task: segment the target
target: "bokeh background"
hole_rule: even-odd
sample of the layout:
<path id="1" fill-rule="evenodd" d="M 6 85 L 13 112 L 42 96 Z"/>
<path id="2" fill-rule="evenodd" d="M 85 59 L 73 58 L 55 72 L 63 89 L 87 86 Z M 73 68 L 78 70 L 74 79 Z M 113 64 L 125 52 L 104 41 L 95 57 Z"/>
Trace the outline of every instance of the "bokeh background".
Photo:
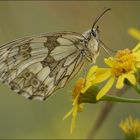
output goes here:
<path id="1" fill-rule="evenodd" d="M 105 43 L 111 48 L 115 50 L 126 48 L 132 48 L 136 45 L 138 41 L 128 35 L 128 28 L 133 27 L 140 29 L 140 20 L 139 16 L 140 10 L 140 1 L 125 1 L 127 2 L 117 1 L 113 2 L 109 1 L 103 1 L 99 2 L 95 1 L 31 1 L 0 1 L 0 44 L 22 37 L 46 32 L 63 31 L 73 31 L 82 33 L 90 28 L 96 16 L 106 8 L 111 7 L 112 11 L 105 15 L 98 23 L 100 27 L 100 37 L 104 43 Z M 71 95 L 70 93 L 73 87 L 75 80 L 81 75 L 77 75 L 77 77 L 67 85 L 64 89 L 57 91 L 55 95 L 48 100 L 43 102 L 37 101 L 32 101 L 28 100 L 23 97 L 18 95 L 13 92 L 4 84 L 0 83 L 0 139 L 9 138 L 33 138 L 46 138 L 50 139 L 57 138 L 62 139 L 71 138 L 69 139 L 76 138 L 85 139 L 90 130 L 98 117 L 100 111 L 103 107 L 105 103 L 91 104 L 86 104 L 83 112 L 78 115 L 76 126 L 76 128 L 71 136 L 70 131 L 70 127 L 71 117 L 64 121 L 61 120 L 66 113 L 71 107 Z M 124 118 L 130 114 L 135 117 L 140 118 L 140 104 L 132 104 L 116 103 L 116 104 L 105 121 L 100 130 L 94 137 L 95 138 L 103 139 L 123 138 L 122 133 L 118 126 L 121 119 Z M 103 66 L 103 58 L 108 55 L 102 50 L 97 62 L 98 65 Z M 139 98 L 139 97 L 133 90 L 129 90 L 124 96 Z"/>

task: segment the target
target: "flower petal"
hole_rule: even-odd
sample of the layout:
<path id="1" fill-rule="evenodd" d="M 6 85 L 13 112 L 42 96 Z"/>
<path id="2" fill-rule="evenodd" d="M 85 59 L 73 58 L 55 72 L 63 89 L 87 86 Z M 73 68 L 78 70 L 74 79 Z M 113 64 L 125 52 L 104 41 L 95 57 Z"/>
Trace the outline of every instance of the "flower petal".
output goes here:
<path id="1" fill-rule="evenodd" d="M 134 56 L 136 60 L 136 62 L 140 62 L 140 51 L 133 53 Z"/>
<path id="2" fill-rule="evenodd" d="M 86 82 L 85 86 L 81 91 L 81 93 L 85 93 L 89 87 L 91 87 L 93 84 L 90 82 Z"/>
<path id="3" fill-rule="evenodd" d="M 77 108 L 78 106 L 76 102 L 74 106 L 73 106 L 72 119 L 70 131 L 72 135 L 72 132 L 75 127 L 75 125 L 77 114 Z"/>
<path id="4" fill-rule="evenodd" d="M 137 84 L 136 83 L 136 78 L 134 74 L 130 73 L 129 73 L 125 75 L 125 78 L 128 79 L 129 82 L 133 85 Z"/>
<path id="5" fill-rule="evenodd" d="M 119 76 L 117 81 L 116 86 L 117 89 L 121 89 L 124 85 L 124 81 L 125 77 L 124 74 L 120 76 Z"/>
<path id="6" fill-rule="evenodd" d="M 139 68 L 140 68 L 140 63 L 136 63 L 136 67 Z"/>
<path id="7" fill-rule="evenodd" d="M 128 31 L 129 34 L 138 40 L 140 40 L 140 32 L 135 28 L 130 28 Z"/>
<path id="8" fill-rule="evenodd" d="M 64 121 L 66 119 L 72 114 L 73 110 L 72 108 L 63 118 Z"/>
<path id="9" fill-rule="evenodd" d="M 105 58 L 104 61 L 108 66 L 113 67 L 114 63 L 113 64 L 114 60 L 113 57 L 108 57 L 110 58 Z"/>
<path id="10" fill-rule="evenodd" d="M 94 65 L 96 66 L 92 66 L 89 70 L 87 76 L 88 79 L 90 77 L 93 76 L 96 71 L 98 67 L 99 66 Z"/>
<path id="11" fill-rule="evenodd" d="M 110 68 L 100 68 L 97 70 L 96 77 L 92 82 L 92 84 L 96 84 L 106 80 L 112 75 L 111 70 Z"/>
<path id="12" fill-rule="evenodd" d="M 78 105 L 79 107 L 78 103 L 79 95 L 77 95 L 74 100 L 72 106 L 73 104 L 72 113 L 72 119 L 70 131 L 72 135 L 73 128 L 74 129 L 75 128 L 75 124 L 78 110 Z"/>
<path id="13" fill-rule="evenodd" d="M 111 72 L 110 68 L 97 68 L 97 69 L 93 67 L 93 69 L 91 69 L 90 68 L 90 73 L 89 73 L 87 78 L 86 76 L 86 80 L 85 87 L 80 91 L 83 93 L 90 87 L 95 84 L 99 83 L 107 79 L 111 76 Z M 94 72 L 97 71 L 95 72 L 97 73 L 93 73 L 95 75 L 91 75 L 92 73 L 91 71 L 93 70 Z"/>
<path id="14" fill-rule="evenodd" d="M 126 79 L 133 85 L 137 84 L 136 83 L 136 78 L 134 74 L 132 73 L 126 73 L 128 74 L 124 74 L 120 76 L 119 77 L 117 81 L 116 88 L 121 89 L 124 85 L 124 80 Z"/>
<path id="15" fill-rule="evenodd" d="M 137 52 L 140 48 L 140 44 L 139 42 L 133 50 L 132 48 L 132 52 Z M 139 34 L 139 36 L 140 36 L 140 35 Z"/>
<path id="16" fill-rule="evenodd" d="M 105 85 L 99 92 L 96 97 L 97 101 L 98 100 L 104 96 L 109 90 L 113 85 L 114 81 L 115 81 L 115 77 L 111 77 Z"/>

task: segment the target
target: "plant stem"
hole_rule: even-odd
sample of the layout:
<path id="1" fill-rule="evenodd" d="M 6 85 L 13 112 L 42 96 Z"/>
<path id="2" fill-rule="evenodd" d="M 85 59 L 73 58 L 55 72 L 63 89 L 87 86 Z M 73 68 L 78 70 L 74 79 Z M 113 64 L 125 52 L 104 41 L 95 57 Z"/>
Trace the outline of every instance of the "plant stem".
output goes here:
<path id="1" fill-rule="evenodd" d="M 134 99 L 130 98 L 132 99 L 121 97 L 109 95 L 107 95 L 105 96 L 99 100 L 102 101 L 106 101 L 119 102 L 132 103 L 140 103 L 140 99 Z"/>

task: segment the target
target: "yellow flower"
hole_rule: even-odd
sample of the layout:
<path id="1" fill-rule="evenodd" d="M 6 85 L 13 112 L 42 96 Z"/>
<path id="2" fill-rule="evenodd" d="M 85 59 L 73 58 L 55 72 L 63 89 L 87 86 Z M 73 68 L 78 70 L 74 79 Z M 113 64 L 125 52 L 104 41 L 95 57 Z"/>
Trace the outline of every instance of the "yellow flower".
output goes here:
<path id="1" fill-rule="evenodd" d="M 88 72 L 85 80 L 84 86 L 81 91 L 83 93 L 90 87 L 93 85 L 93 82 L 95 78 L 96 80 L 95 73 L 96 72 L 98 68 L 95 64 L 95 66 L 91 67 Z"/>
<path id="2" fill-rule="evenodd" d="M 108 79 L 107 83 L 105 85 L 99 92 L 96 97 L 97 101 L 98 100 L 104 96 L 110 89 L 113 85 L 115 81 L 116 83 L 116 88 L 119 89 L 123 88 L 125 79 L 126 79 L 133 85 L 137 84 L 136 83 L 136 78 L 135 74 L 136 74 L 138 68 L 140 68 L 140 42 L 131 52 L 129 49 L 121 50 L 116 53 L 115 57 L 110 57 L 106 59 L 105 58 L 105 63 L 111 68 L 99 68 L 96 66 L 91 67 L 88 73 L 91 77 L 89 81 L 88 81 L 84 91 L 83 92 L 89 88 L 92 85 L 100 83 Z"/>
<path id="3" fill-rule="evenodd" d="M 140 41 L 140 31 L 135 28 L 129 28 L 128 31 L 129 34 L 133 37 L 139 41 Z"/>
<path id="4" fill-rule="evenodd" d="M 136 119 L 134 119 L 130 116 L 124 120 L 121 121 L 119 127 L 120 125 L 120 127 L 124 133 L 126 138 L 127 139 L 131 139 L 136 140 L 139 136 L 140 138 L 140 120 Z"/>
<path id="5" fill-rule="evenodd" d="M 71 134 L 72 132 L 75 127 L 75 123 L 77 115 L 77 112 L 81 112 L 83 109 L 83 108 L 82 104 L 80 104 L 78 103 L 80 94 L 81 94 L 82 89 L 83 90 L 85 82 L 85 79 L 84 78 L 80 78 L 76 83 L 76 84 L 72 93 L 73 101 L 73 105 L 72 103 L 73 108 L 65 115 L 63 119 L 65 119 L 71 115 L 72 113 L 72 117 L 71 128 L 70 127 Z"/>

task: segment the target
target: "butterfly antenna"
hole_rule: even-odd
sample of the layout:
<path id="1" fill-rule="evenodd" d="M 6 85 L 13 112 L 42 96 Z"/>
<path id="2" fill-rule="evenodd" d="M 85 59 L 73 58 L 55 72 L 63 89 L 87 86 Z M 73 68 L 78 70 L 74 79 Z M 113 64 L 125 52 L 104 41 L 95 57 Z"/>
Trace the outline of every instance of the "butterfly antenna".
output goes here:
<path id="1" fill-rule="evenodd" d="M 93 30 L 93 28 L 94 28 L 96 24 L 103 15 L 107 12 L 111 10 L 111 8 L 107 8 L 109 9 L 104 10 L 95 20 L 92 26 L 91 30 Z"/>

